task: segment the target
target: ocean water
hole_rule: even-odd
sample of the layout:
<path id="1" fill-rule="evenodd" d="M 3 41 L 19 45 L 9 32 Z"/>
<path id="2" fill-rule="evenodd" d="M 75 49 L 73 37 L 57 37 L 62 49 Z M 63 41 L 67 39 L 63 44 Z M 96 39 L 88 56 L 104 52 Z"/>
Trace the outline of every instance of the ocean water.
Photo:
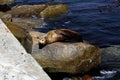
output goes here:
<path id="1" fill-rule="evenodd" d="M 115 45 L 120 45 L 120 7 L 116 7 L 112 6 L 114 5 L 116 1 L 114 0 L 16 0 L 12 5 L 30 4 L 37 4 L 51 2 L 54 4 L 57 3 L 64 3 L 68 5 L 70 9 L 68 14 L 65 15 L 61 18 L 54 20 L 48 20 L 46 21 L 47 23 L 45 27 L 46 28 L 39 29 L 37 30 L 46 32 L 53 29 L 55 29 L 64 28 L 74 30 L 78 32 L 82 35 L 83 39 L 91 43 L 92 44 L 102 47 L 106 46 Z M 109 6 L 110 4 L 111 8 L 105 9 L 107 8 L 103 9 L 102 8 L 102 12 L 100 12 L 101 7 L 104 6 Z"/>

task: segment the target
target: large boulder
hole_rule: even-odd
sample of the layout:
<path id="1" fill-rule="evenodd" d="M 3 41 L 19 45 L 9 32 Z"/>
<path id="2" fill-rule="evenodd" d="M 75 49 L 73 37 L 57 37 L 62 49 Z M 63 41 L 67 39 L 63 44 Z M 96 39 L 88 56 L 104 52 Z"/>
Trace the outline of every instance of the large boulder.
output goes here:
<path id="1" fill-rule="evenodd" d="M 50 18 L 57 17 L 62 15 L 68 11 L 68 6 L 64 4 L 58 4 L 56 5 L 50 5 L 41 12 L 40 15 L 42 18 Z"/>
<path id="2" fill-rule="evenodd" d="M 47 45 L 41 49 L 40 48 L 39 41 L 38 43 L 39 37 L 40 37 L 44 35 L 44 33 L 36 32 L 32 31 L 31 33 L 30 31 L 30 37 L 32 37 L 27 39 L 29 39 L 28 41 L 30 42 L 26 42 L 27 47 L 29 43 L 29 49 L 27 49 L 31 54 L 41 65 L 44 69 L 50 72 L 59 72 L 74 73 L 72 74 L 79 73 L 84 73 L 88 71 L 93 68 L 97 68 L 100 65 L 101 61 L 100 51 L 99 48 L 93 45 L 87 43 L 81 42 L 72 43 L 58 42 Z"/>
<path id="3" fill-rule="evenodd" d="M 23 44 L 23 43 L 26 38 L 28 32 L 27 29 L 26 29 L 20 25 L 17 24 L 13 22 L 5 21 L 4 22 L 5 24 L 10 30 L 17 39 Z"/>
<path id="4" fill-rule="evenodd" d="M 11 21 L 12 19 L 12 15 L 11 14 L 7 14 L 3 12 L 0 12 L 0 18 L 5 21 Z"/>
<path id="5" fill-rule="evenodd" d="M 104 68 L 111 69 L 120 69 L 120 45 L 118 45 L 114 46 L 116 45 L 104 48 L 101 48 L 101 54 L 102 60 L 101 58 L 102 64 L 103 69 Z"/>
<path id="6" fill-rule="evenodd" d="M 27 40 L 25 40 L 23 45 L 27 52 L 30 53 L 34 52 L 34 50 L 37 51 L 39 47 L 38 38 L 39 38 L 44 35 L 45 35 L 45 33 L 41 33 L 36 31 L 31 30 L 33 31 L 29 31 L 29 36 L 28 34 L 26 39 Z"/>
<path id="7" fill-rule="evenodd" d="M 46 5 L 44 4 L 40 4 L 42 5 L 28 5 L 14 6 L 10 11 L 6 12 L 12 14 L 13 17 L 26 17 L 34 15 L 39 15 L 40 12 L 46 8 Z"/>
<path id="8" fill-rule="evenodd" d="M 43 67 L 44 68 L 51 72 L 59 72 L 76 73 L 84 73 L 88 71 L 93 68 L 98 67 L 98 66 L 100 63 L 100 55 L 99 48 L 96 47 L 92 45 L 84 43 L 62 43 L 56 42 L 58 43 L 54 43 L 46 46 L 42 49 L 39 49 L 36 53 L 32 53 L 32 55 Z"/>

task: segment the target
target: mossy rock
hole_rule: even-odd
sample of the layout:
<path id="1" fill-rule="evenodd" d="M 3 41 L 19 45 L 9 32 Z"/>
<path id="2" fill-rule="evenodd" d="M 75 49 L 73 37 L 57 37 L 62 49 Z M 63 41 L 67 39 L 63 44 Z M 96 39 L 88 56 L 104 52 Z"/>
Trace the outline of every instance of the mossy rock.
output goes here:
<path id="1" fill-rule="evenodd" d="M 28 34 L 26 33 L 28 33 L 27 29 L 26 29 L 19 25 L 13 22 L 5 21 L 4 22 L 6 25 L 10 30 L 13 34 L 21 43 L 24 42 L 24 41 L 26 38 Z"/>
<path id="2" fill-rule="evenodd" d="M 3 20 L 7 21 L 11 21 L 12 17 L 12 16 L 13 15 L 2 12 L 0 12 L 0 18 Z"/>
<path id="3" fill-rule="evenodd" d="M 52 18 L 57 17 L 62 15 L 68 11 L 68 6 L 64 4 L 59 4 L 55 5 L 48 5 L 48 7 L 41 12 L 40 15 L 42 18 Z"/>

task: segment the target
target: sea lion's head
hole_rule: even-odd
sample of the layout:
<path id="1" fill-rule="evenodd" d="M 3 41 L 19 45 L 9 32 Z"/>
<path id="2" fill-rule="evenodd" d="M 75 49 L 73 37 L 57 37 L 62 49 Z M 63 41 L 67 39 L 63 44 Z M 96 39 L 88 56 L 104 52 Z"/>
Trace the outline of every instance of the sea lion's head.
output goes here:
<path id="1" fill-rule="evenodd" d="M 46 44 L 46 40 L 45 36 L 44 36 L 40 38 L 39 41 L 40 44 L 45 45 Z"/>
<path id="2" fill-rule="evenodd" d="M 45 38 L 46 37 L 41 37 L 43 38 L 39 38 L 38 42 L 39 40 L 39 49 L 42 49 L 47 43 L 45 42 L 47 42 Z"/>

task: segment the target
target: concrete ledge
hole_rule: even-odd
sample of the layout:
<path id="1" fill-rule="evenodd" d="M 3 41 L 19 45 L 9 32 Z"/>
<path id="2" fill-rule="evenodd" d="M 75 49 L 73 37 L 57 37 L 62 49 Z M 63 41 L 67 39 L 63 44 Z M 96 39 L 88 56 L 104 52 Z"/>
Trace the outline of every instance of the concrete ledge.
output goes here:
<path id="1" fill-rule="evenodd" d="M 27 53 L 20 43 L 19 42 L 13 35 L 2 21 L 0 18 L 0 80 L 51 80 L 49 76 L 45 73 L 40 65 L 34 60 L 30 54 L 27 54 Z"/>

